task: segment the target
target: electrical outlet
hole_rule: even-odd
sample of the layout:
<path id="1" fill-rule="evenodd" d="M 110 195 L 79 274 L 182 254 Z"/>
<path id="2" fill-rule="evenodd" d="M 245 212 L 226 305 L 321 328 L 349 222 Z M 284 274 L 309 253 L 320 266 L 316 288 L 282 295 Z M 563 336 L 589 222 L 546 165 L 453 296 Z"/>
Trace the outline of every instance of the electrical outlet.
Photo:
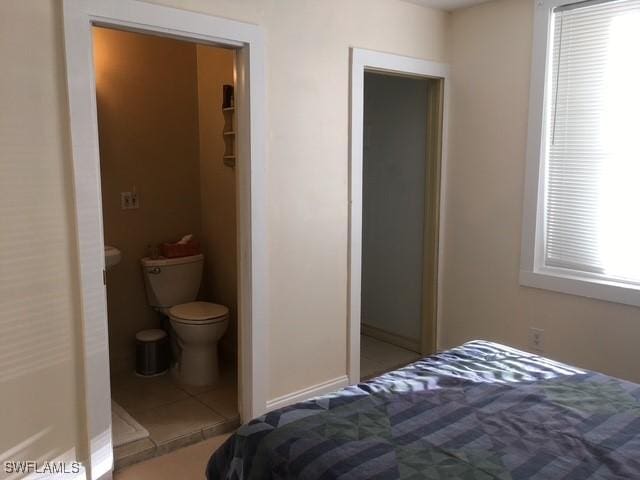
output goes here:
<path id="1" fill-rule="evenodd" d="M 531 349 L 538 353 L 542 353 L 544 348 L 544 330 L 538 328 L 530 327 L 530 341 L 529 341 Z"/>

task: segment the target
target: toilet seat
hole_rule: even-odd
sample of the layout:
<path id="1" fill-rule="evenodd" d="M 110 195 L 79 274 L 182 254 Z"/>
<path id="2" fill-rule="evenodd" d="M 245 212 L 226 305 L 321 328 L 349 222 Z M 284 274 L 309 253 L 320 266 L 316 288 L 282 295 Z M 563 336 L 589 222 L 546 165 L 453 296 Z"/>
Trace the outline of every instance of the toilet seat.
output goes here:
<path id="1" fill-rule="evenodd" d="M 169 317 L 173 320 L 181 323 L 198 325 L 222 322 L 226 320 L 230 310 L 225 306 L 208 302 L 201 302 L 192 302 L 176 305 L 170 308 L 168 312 Z"/>

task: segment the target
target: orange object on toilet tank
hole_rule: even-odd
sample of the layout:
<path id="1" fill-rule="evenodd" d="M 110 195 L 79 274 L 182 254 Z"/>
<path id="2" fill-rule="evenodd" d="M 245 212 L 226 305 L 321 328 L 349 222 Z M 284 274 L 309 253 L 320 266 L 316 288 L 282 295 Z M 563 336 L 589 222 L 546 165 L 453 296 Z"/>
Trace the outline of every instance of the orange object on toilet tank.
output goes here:
<path id="1" fill-rule="evenodd" d="M 187 243 L 182 244 L 176 243 L 165 243 L 161 244 L 161 252 L 163 257 L 170 258 L 175 258 L 196 255 L 200 253 L 200 243 L 196 240 L 192 240 Z"/>

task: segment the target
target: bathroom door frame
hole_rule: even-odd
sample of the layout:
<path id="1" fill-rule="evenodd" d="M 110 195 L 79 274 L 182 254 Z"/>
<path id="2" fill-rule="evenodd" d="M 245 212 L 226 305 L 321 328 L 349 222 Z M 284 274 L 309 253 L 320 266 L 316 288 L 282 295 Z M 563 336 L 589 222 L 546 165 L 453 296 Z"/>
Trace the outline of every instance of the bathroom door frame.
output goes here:
<path id="1" fill-rule="evenodd" d="M 266 111 L 265 35 L 262 27 L 219 17 L 132 0 L 63 0 L 63 13 L 72 161 L 79 276 L 79 300 L 82 316 L 77 344 L 82 354 L 78 361 L 79 389 L 85 398 L 78 410 L 86 417 L 85 446 L 80 444 L 78 454 L 86 463 L 88 479 L 111 478 L 113 466 L 108 339 L 99 147 L 92 34 L 93 25 L 157 35 L 236 49 L 236 89 L 238 128 L 236 173 L 238 212 L 238 256 L 240 413 L 243 422 L 266 412 L 268 363 L 267 338 L 268 307 L 266 269 L 267 265 Z"/>
<path id="2" fill-rule="evenodd" d="M 442 276 L 441 266 L 444 242 L 445 192 L 449 90 L 449 66 L 441 63 L 392 54 L 357 48 L 352 48 L 350 52 L 350 141 L 349 172 L 349 208 L 347 310 L 348 323 L 347 360 L 347 371 L 350 385 L 360 382 L 361 289 L 362 277 L 363 158 L 364 80 L 365 72 L 433 79 L 438 81 L 438 89 L 430 93 L 430 99 L 435 101 L 429 109 L 429 136 L 438 140 L 427 144 L 427 204 L 424 212 L 433 222 L 425 222 L 425 246 L 423 262 L 424 283 L 420 348 L 423 354 L 433 353 L 441 345 L 438 337 L 441 313 L 440 305 Z"/>

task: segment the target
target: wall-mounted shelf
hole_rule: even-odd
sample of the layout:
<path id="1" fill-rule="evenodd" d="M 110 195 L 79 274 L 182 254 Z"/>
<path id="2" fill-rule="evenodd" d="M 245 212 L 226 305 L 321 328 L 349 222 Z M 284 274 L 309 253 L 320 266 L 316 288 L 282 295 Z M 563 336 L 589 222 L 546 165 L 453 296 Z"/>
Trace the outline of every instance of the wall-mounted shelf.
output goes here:
<path id="1" fill-rule="evenodd" d="M 236 163 L 235 128 L 235 120 L 234 116 L 235 112 L 234 99 L 234 87 L 231 85 L 223 85 L 223 105 L 222 110 L 224 118 L 224 125 L 222 134 L 224 141 L 224 148 L 223 161 L 226 166 L 234 168 Z"/>

